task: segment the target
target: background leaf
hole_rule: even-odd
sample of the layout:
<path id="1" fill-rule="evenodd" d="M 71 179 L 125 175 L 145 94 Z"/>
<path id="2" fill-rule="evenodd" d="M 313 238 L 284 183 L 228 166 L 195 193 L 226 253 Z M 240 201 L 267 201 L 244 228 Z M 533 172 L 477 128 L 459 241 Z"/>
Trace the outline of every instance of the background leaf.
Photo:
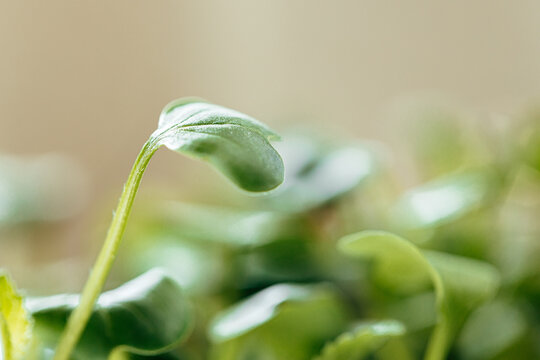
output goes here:
<path id="1" fill-rule="evenodd" d="M 289 136 L 276 146 L 283 157 L 285 166 L 285 179 L 283 185 L 269 198 L 278 208 L 290 212 L 296 212 L 305 211 L 325 204 L 330 201 L 351 191 L 376 171 L 376 160 L 374 151 L 364 144 L 359 143 L 342 146 L 327 146 L 323 142 L 303 136 Z"/>
<path id="2" fill-rule="evenodd" d="M 354 329 L 341 335 L 333 341 L 325 345 L 320 355 L 312 360 L 360 360 L 364 359 L 372 352 L 383 346 L 388 339 L 392 337 L 399 336 L 405 333 L 405 328 L 400 322 L 392 320 L 379 321 L 357 325 Z"/>
<path id="3" fill-rule="evenodd" d="M 339 242 L 339 249 L 347 255 L 374 258 L 374 270 L 376 278 L 387 286 L 400 291 L 420 289 L 431 281 L 436 293 L 438 320 L 427 354 L 427 359 L 443 359 L 453 339 L 471 311 L 495 295 L 498 287 L 499 277 L 497 270 L 489 264 L 474 260 L 432 251 L 422 251 L 408 241 L 390 233 L 374 231 L 365 231 L 344 237 Z"/>
<path id="4" fill-rule="evenodd" d="M 420 186 L 405 193 L 395 206 L 391 214 L 394 222 L 404 229 L 418 229 L 437 226 L 451 222 L 478 209 L 487 203 L 497 186 L 499 180 L 493 170 L 484 170 L 469 171 L 442 177 Z"/>
<path id="5" fill-rule="evenodd" d="M 304 246 L 308 231 L 305 223 L 302 219 L 273 211 L 245 210 L 223 207 L 175 202 L 169 202 L 152 209 L 148 218 L 141 221 L 128 233 L 130 245 L 120 257 L 130 274 L 137 274 L 156 266 L 164 266 L 189 294 L 214 293 L 228 285 L 230 280 L 239 288 L 250 286 L 245 282 L 256 282 L 258 286 L 263 286 L 259 274 L 271 276 L 274 272 L 299 275 L 302 271 L 306 272 L 306 261 L 299 261 L 298 257 L 291 259 L 282 250 L 289 250 L 289 255 L 305 254 L 298 246 Z M 287 264 L 294 265 L 293 269 Z"/>
<path id="6" fill-rule="evenodd" d="M 86 201 L 87 184 L 84 172 L 78 163 L 65 155 L 51 153 L 43 155 L 29 157 L 0 155 L 0 226 L 29 224 L 43 222 L 51 222 L 65 220 L 81 211 Z"/>
<path id="7" fill-rule="evenodd" d="M 103 293 L 98 300 L 97 305 L 79 343 L 72 356 L 75 360 L 106 359 L 113 350 L 118 358 L 123 352 L 147 355 L 157 354 L 166 351 L 188 335 L 192 327 L 193 318 L 188 304 L 178 284 L 161 270 L 154 269 L 116 289 Z M 36 322 L 36 330 L 45 345 L 55 344 L 66 322 L 67 318 L 78 302 L 79 295 L 57 295 L 49 297 L 28 299 L 27 304 Z"/>
<path id="8" fill-rule="evenodd" d="M 458 345 L 463 358 L 468 360 L 487 359 L 493 358 L 518 341 L 526 332 L 527 324 L 523 314 L 518 307 L 502 300 L 501 300 L 482 306 L 472 314 L 470 319 L 464 327 L 458 340 Z"/>
<path id="9" fill-rule="evenodd" d="M 215 346 L 213 359 L 225 360 L 274 359 L 306 360 L 314 355 L 313 350 L 339 333 L 344 325 L 344 310 L 332 288 L 326 285 L 304 285 L 278 284 L 265 289 L 235 305 L 219 314 L 210 325 L 209 330 L 211 339 Z"/>
<path id="10" fill-rule="evenodd" d="M 297 219 L 277 212 L 267 211 L 248 211 L 222 207 L 174 202 L 169 202 L 161 211 L 160 225 L 174 230 L 179 237 L 207 242 L 214 242 L 236 247 L 263 245 L 267 243 L 297 235 L 301 231 Z"/>
<path id="11" fill-rule="evenodd" d="M 6 274 L 0 272 L 0 357 L 6 360 L 14 360 L 25 359 L 32 339 L 32 322 L 30 317 L 23 304 L 23 298 L 18 294 L 14 285 Z"/>

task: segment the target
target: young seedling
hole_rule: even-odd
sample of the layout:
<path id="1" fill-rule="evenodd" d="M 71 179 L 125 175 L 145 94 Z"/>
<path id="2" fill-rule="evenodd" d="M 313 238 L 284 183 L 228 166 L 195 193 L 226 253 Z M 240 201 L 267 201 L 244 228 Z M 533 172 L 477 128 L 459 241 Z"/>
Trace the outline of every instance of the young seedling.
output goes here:
<path id="1" fill-rule="evenodd" d="M 338 247 L 341 252 L 348 256 L 355 257 L 369 257 L 374 258 L 374 277 L 388 289 L 393 289 L 399 293 L 406 293 L 422 287 L 431 282 L 435 291 L 438 320 L 427 347 L 424 360 L 444 360 L 453 341 L 469 315 L 475 308 L 494 297 L 498 289 L 500 281 L 497 269 L 488 263 L 463 257 L 435 251 L 421 250 L 410 242 L 394 234 L 381 231 L 363 231 L 358 233 L 348 235 L 339 240 Z"/>
<path id="2" fill-rule="evenodd" d="M 283 180 L 283 165 L 281 157 L 268 141 L 278 138 L 277 134 L 261 123 L 248 116 L 230 109 L 208 103 L 198 99 L 179 99 L 168 104 L 161 113 L 157 130 L 150 137 L 144 145 L 135 162 L 125 185 L 104 243 L 82 293 L 80 303 L 70 316 L 55 353 L 54 360 L 68 360 L 87 323 L 113 263 L 142 177 L 147 166 L 154 153 L 162 146 L 183 154 L 208 161 L 235 184 L 245 190 L 255 192 L 268 191 L 278 186 Z"/>

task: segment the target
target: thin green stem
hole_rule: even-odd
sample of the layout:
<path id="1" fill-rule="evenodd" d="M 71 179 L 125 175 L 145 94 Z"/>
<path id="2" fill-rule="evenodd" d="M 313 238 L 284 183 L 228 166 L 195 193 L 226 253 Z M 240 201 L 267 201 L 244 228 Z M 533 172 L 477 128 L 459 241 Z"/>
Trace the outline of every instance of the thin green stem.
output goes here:
<path id="1" fill-rule="evenodd" d="M 109 273 L 116 256 L 121 240 L 125 230 L 127 220 L 131 211 L 132 205 L 145 170 L 151 158 L 159 146 L 156 143 L 155 138 L 152 138 L 145 143 L 134 164 L 124 188 L 110 226 L 104 243 L 91 272 L 82 293 L 78 307 L 74 310 L 70 316 L 60 339 L 54 358 L 54 360 L 68 360 L 71 353 L 75 347 L 86 326 Z"/>
<path id="2" fill-rule="evenodd" d="M 449 333 L 450 332 L 449 327 L 448 320 L 444 318 L 440 320 L 439 319 L 440 323 L 436 325 L 434 330 L 430 338 L 424 360 L 444 360 L 448 349 Z"/>

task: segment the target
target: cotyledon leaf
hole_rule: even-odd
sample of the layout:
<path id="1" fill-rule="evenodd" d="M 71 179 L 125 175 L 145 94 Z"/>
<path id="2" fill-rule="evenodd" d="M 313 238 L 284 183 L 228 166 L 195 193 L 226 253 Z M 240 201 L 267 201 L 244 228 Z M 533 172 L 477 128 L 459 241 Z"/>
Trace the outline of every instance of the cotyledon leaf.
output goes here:
<path id="1" fill-rule="evenodd" d="M 437 226 L 451 222 L 470 212 L 479 208 L 485 204 L 496 187 L 498 178 L 494 172 L 486 169 L 449 175 L 432 181 L 409 191 L 400 199 L 394 208 L 392 214 L 393 218 L 397 224 L 406 229 L 417 229 Z"/>
<path id="2" fill-rule="evenodd" d="M 320 306 L 335 310 L 335 302 L 336 300 L 328 287 L 324 285 L 308 285 L 278 284 L 265 289 L 224 311 L 216 317 L 210 326 L 210 337 L 216 342 L 223 342 L 241 336 L 262 326 L 274 320 L 280 316 L 285 308 L 294 308 L 293 312 L 302 313 L 311 306 Z M 291 316 L 291 311 L 287 311 L 287 316 Z"/>
<path id="3" fill-rule="evenodd" d="M 290 136 L 275 145 L 284 158 L 285 170 L 285 179 L 283 184 L 273 195 L 270 200 L 280 208 L 289 211 L 298 212 L 311 209 L 325 204 L 343 195 L 352 190 L 377 171 L 377 160 L 375 150 L 366 144 L 360 143 L 329 147 L 324 146 L 322 142 L 303 136 Z"/>
<path id="4" fill-rule="evenodd" d="M 267 288 L 218 314 L 209 327 L 209 335 L 218 353 L 213 359 L 225 360 L 223 359 L 246 360 L 255 358 L 276 359 L 307 359 L 314 355 L 313 350 L 338 334 L 344 326 L 345 316 L 343 306 L 330 286 L 324 284 L 308 285 L 278 284 Z"/>
<path id="5" fill-rule="evenodd" d="M 216 167 L 239 187 L 248 191 L 268 191 L 278 186 L 283 180 L 283 163 L 279 154 L 268 141 L 272 139 L 279 139 L 279 136 L 265 125 L 246 115 L 231 109 L 194 99 L 180 99 L 167 104 L 160 115 L 158 128 L 151 137 L 160 145 L 164 145 L 172 150 L 206 160 Z"/>
<path id="6" fill-rule="evenodd" d="M 333 341 L 325 345 L 320 355 L 312 360 L 363 360 L 371 353 L 375 351 L 386 343 L 390 338 L 405 334 L 405 327 L 400 322 L 393 320 L 384 320 L 365 323 L 358 325 L 352 330 L 341 335 Z"/>
<path id="7" fill-rule="evenodd" d="M 32 330 L 33 324 L 30 316 L 24 306 L 22 296 L 18 294 L 16 289 L 9 277 L 0 271 L 0 359 L 5 360 L 21 360 L 26 358 L 32 339 Z"/>
<path id="8" fill-rule="evenodd" d="M 263 124 L 239 112 L 199 100 L 189 99 L 180 99 L 166 105 L 161 113 L 157 130 L 152 133 L 140 152 L 129 175 L 121 195 L 103 246 L 82 292 L 80 303 L 75 309 L 69 319 L 58 344 L 54 360 L 68 360 L 81 335 L 92 312 L 115 258 L 115 254 L 120 244 L 133 203 L 144 173 L 152 157 L 161 146 L 165 146 L 172 150 L 208 161 L 238 186 L 246 191 L 259 192 L 268 191 L 278 186 L 283 180 L 283 163 L 281 157 L 268 141 L 278 136 Z"/>
<path id="9" fill-rule="evenodd" d="M 352 234 L 340 239 L 338 246 L 341 251 L 350 256 L 374 258 L 374 274 L 379 281 L 388 287 L 400 291 L 411 291 L 427 285 L 431 282 L 434 288 L 436 296 L 438 319 L 426 353 L 425 360 L 442 360 L 460 328 L 471 311 L 492 297 L 496 293 L 499 283 L 499 275 L 496 269 L 487 263 L 448 254 L 431 251 L 421 250 L 407 240 L 390 233 L 379 231 L 365 231 L 358 233 Z"/>
<path id="10" fill-rule="evenodd" d="M 72 356 L 74 360 L 106 359 L 110 357 L 116 359 L 127 358 L 126 354 L 153 355 L 168 351 L 188 335 L 192 328 L 193 319 L 191 308 L 177 283 L 160 269 L 153 269 L 115 289 L 101 294 L 86 329 Z M 66 322 L 69 315 L 79 301 L 79 295 L 58 295 L 54 296 L 28 299 L 27 306 L 32 313 L 36 323 L 36 331 L 45 345 L 55 343 Z"/>

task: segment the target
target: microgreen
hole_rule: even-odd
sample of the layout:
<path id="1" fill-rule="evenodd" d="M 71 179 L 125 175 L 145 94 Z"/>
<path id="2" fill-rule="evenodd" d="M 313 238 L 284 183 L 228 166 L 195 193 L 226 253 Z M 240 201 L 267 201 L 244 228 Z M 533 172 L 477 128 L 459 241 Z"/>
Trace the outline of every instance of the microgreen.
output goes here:
<path id="1" fill-rule="evenodd" d="M 170 276 L 158 269 L 154 269 L 115 289 L 101 294 L 81 339 L 72 357 L 81 360 L 101 358 L 105 359 L 114 355 L 120 358 L 121 354 L 136 354 L 147 355 L 160 354 L 177 344 L 189 334 L 193 326 L 193 315 L 189 304 L 178 284 Z M 29 298 L 26 304 L 36 323 L 36 333 L 42 341 L 42 348 L 54 347 L 69 315 L 79 302 L 79 295 L 64 294 L 41 298 Z"/>
<path id="2" fill-rule="evenodd" d="M 170 103 L 162 110 L 159 120 L 158 128 L 144 145 L 136 160 L 125 186 L 103 246 L 83 291 L 79 305 L 71 315 L 59 343 L 54 360 L 67 360 L 83 331 L 115 258 L 140 182 L 150 160 L 159 147 L 163 146 L 180 153 L 205 160 L 211 164 L 242 189 L 249 191 L 268 191 L 278 186 L 283 181 L 283 166 L 281 158 L 268 141 L 279 137 L 264 125 L 242 113 L 195 99 L 180 99 Z"/>
<path id="3" fill-rule="evenodd" d="M 540 305 L 538 223 L 540 211 L 539 138 L 536 128 L 508 133 L 511 145 L 502 137 L 488 141 L 448 122 L 454 118 L 428 114 L 443 122 L 420 126 L 415 147 L 417 184 L 393 176 L 406 161 L 397 166 L 384 145 L 371 142 L 332 141 L 306 135 L 287 137 L 276 145 L 280 155 L 269 142 L 278 136 L 264 125 L 243 114 L 193 98 L 174 101 L 163 109 L 157 129 L 144 145 L 129 176 L 102 249 L 82 294 L 51 295 L 44 286 L 37 291 L 29 280 L 47 283 L 48 278 L 66 279 L 64 265 L 40 272 L 17 268 L 12 272 L 22 276 L 28 292 L 48 295 L 23 297 L 8 276 L 0 272 L 0 360 L 256 360 L 362 360 L 366 359 L 431 360 L 511 360 L 540 358 L 538 323 Z M 266 195 L 248 199 L 241 190 L 225 194 L 232 187 L 213 182 L 212 189 L 202 188 L 201 203 L 172 201 L 149 196 L 132 219 L 113 282 L 122 286 L 100 293 L 117 253 L 141 178 L 152 156 L 161 147 L 208 162 L 239 188 L 249 192 L 274 190 L 285 177 L 283 186 Z M 17 174 L 5 172 L 0 184 L 11 184 L 14 194 L 5 205 L 7 217 L 0 218 L 10 229 L 51 220 L 37 215 L 39 198 L 17 193 Z M 10 253 L 13 242 L 0 241 L 0 256 Z"/>
<path id="4" fill-rule="evenodd" d="M 386 286 L 399 292 L 408 292 L 423 288 L 431 282 L 436 294 L 438 320 L 425 355 L 425 360 L 441 360 L 445 358 L 447 351 L 456 335 L 471 311 L 494 296 L 497 290 L 499 282 L 499 275 L 496 269 L 487 263 L 433 251 L 419 250 L 416 246 L 404 239 L 390 233 L 373 231 L 367 231 L 349 235 L 340 240 L 339 247 L 342 252 L 350 256 L 371 257 L 375 258 L 374 270 L 376 279 Z"/>

